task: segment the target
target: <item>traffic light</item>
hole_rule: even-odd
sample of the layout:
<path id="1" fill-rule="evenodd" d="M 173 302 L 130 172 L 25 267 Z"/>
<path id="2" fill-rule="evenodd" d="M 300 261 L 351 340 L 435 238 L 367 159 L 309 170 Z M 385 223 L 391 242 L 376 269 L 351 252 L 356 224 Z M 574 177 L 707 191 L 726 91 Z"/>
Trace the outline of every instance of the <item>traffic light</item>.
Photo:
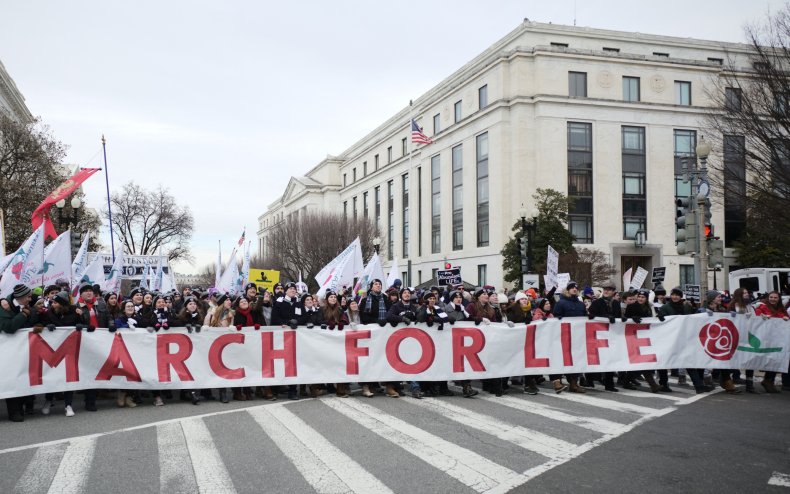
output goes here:
<path id="1" fill-rule="evenodd" d="M 80 235 L 78 232 L 72 231 L 71 238 L 70 236 L 71 242 L 71 254 L 73 259 L 76 255 L 80 248 L 82 243 L 82 238 L 81 240 Z"/>
<path id="2" fill-rule="evenodd" d="M 678 254 L 683 255 L 695 253 L 697 250 L 697 230 L 696 213 L 692 206 L 691 198 L 680 198 L 676 200 L 677 211 L 676 209 L 676 242 Z"/>
<path id="3" fill-rule="evenodd" d="M 526 274 L 528 270 L 527 267 L 527 240 L 524 236 L 517 238 L 518 245 L 519 251 L 519 256 L 522 274 Z"/>
<path id="4" fill-rule="evenodd" d="M 723 241 L 717 238 L 712 238 L 707 240 L 708 252 L 708 267 L 712 269 L 724 267 L 724 262 Z"/>
<path id="5" fill-rule="evenodd" d="M 444 269 L 447 270 L 452 269 L 452 267 L 451 263 L 447 262 L 445 262 L 444 265 Z"/>
<path id="6" fill-rule="evenodd" d="M 711 221 L 712 214 L 710 209 L 711 205 L 710 199 L 706 198 L 703 208 L 703 220 L 705 237 L 708 239 L 712 238 L 714 236 L 713 227 Z"/>

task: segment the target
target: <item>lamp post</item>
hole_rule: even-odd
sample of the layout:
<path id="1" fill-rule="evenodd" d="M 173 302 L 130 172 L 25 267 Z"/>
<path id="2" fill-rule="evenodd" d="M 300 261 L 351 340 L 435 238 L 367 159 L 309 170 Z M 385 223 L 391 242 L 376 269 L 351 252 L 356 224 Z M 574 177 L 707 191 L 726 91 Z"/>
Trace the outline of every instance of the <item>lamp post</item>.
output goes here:
<path id="1" fill-rule="evenodd" d="M 522 235 L 522 241 L 526 239 L 526 249 L 522 249 L 521 257 L 522 275 L 522 288 L 525 284 L 525 275 L 532 274 L 533 266 L 533 239 L 537 226 L 537 212 L 530 213 L 523 205 L 520 211 Z"/>
<path id="2" fill-rule="evenodd" d="M 380 237 L 376 236 L 373 240 L 372 242 L 373 244 L 374 250 L 377 256 L 379 253 L 379 252 L 381 241 Z"/>
<path id="3" fill-rule="evenodd" d="M 78 224 L 82 209 L 81 211 L 82 204 L 79 197 L 75 196 L 70 200 L 71 214 L 65 214 L 64 211 L 66 204 L 65 198 L 55 202 L 58 212 L 58 218 L 61 226 L 66 225 L 70 227 L 72 225 L 76 226 Z M 71 252 L 73 258 L 75 256 L 80 244 L 80 240 L 79 235 L 72 231 L 71 242 Z"/>
<path id="4" fill-rule="evenodd" d="M 641 229 L 640 229 L 635 233 L 634 242 L 635 248 L 641 248 L 645 246 L 646 242 L 646 234 L 645 230 Z"/>
<path id="5" fill-rule="evenodd" d="M 707 179 L 707 160 L 711 150 L 710 144 L 701 137 L 699 142 L 696 147 L 696 154 L 700 162 L 700 167 L 698 171 L 697 195 L 696 196 L 697 203 L 698 241 L 698 255 L 696 261 L 699 267 L 698 271 L 700 274 L 699 282 L 700 290 L 700 299 L 704 297 L 708 287 L 708 258 L 704 219 L 704 213 L 706 201 L 708 197 L 710 188 Z"/>

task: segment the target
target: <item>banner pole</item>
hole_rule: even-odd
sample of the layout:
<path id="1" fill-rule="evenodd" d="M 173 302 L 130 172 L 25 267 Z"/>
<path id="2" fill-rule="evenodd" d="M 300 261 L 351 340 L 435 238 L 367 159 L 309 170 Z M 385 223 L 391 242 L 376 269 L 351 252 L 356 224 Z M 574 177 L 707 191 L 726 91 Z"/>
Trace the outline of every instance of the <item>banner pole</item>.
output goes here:
<path id="1" fill-rule="evenodd" d="M 115 261 L 114 236 L 113 231 L 113 225 L 111 207 L 109 184 L 109 178 L 106 154 L 106 142 L 105 137 L 102 133 L 102 143 L 104 163 L 104 167 L 106 183 L 106 187 L 108 210 L 108 215 L 110 232 L 111 242 L 111 250 L 113 262 Z"/>
<path id="2" fill-rule="evenodd" d="M 5 233 L 4 214 L 3 210 L 0 210 L 0 257 L 6 257 L 5 237 Z"/>

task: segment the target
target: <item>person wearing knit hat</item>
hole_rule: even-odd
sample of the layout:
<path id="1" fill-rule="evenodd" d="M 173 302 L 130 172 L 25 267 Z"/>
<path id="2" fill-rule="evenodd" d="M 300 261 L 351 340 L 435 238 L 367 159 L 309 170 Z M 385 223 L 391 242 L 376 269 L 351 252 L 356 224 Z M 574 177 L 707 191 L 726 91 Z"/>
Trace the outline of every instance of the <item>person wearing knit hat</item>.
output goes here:
<path id="1" fill-rule="evenodd" d="M 14 286 L 12 293 L 0 301 L 0 331 L 11 334 L 23 328 L 29 327 L 44 328 L 38 325 L 38 312 L 30 306 L 32 299 L 32 290 L 24 284 L 18 284 Z M 24 421 L 24 397 L 6 398 L 6 404 L 10 420 L 16 422 L 20 422 Z"/>
<path id="2" fill-rule="evenodd" d="M 81 317 L 75 312 L 75 308 L 70 303 L 70 297 L 68 291 L 61 291 L 54 296 L 49 308 L 42 316 L 42 321 L 51 332 L 57 327 L 62 327 L 75 326 L 81 322 Z M 75 415 L 72 405 L 74 392 L 72 391 L 66 391 L 63 393 L 65 413 L 66 417 L 71 417 Z M 44 403 L 41 410 L 43 415 L 49 415 L 54 401 L 54 393 L 46 393 Z"/>

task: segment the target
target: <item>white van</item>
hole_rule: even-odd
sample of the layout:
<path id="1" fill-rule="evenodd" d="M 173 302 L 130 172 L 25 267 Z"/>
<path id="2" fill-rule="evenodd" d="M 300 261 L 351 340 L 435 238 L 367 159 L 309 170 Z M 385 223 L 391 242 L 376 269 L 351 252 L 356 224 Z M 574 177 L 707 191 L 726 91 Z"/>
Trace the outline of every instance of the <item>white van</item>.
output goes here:
<path id="1" fill-rule="evenodd" d="M 790 296 L 790 268 L 747 268 L 729 272 L 729 289 L 731 294 L 737 288 L 742 287 L 748 289 L 753 294 L 762 294 L 772 291 L 779 291 L 782 295 L 782 299 L 785 304 Z"/>

